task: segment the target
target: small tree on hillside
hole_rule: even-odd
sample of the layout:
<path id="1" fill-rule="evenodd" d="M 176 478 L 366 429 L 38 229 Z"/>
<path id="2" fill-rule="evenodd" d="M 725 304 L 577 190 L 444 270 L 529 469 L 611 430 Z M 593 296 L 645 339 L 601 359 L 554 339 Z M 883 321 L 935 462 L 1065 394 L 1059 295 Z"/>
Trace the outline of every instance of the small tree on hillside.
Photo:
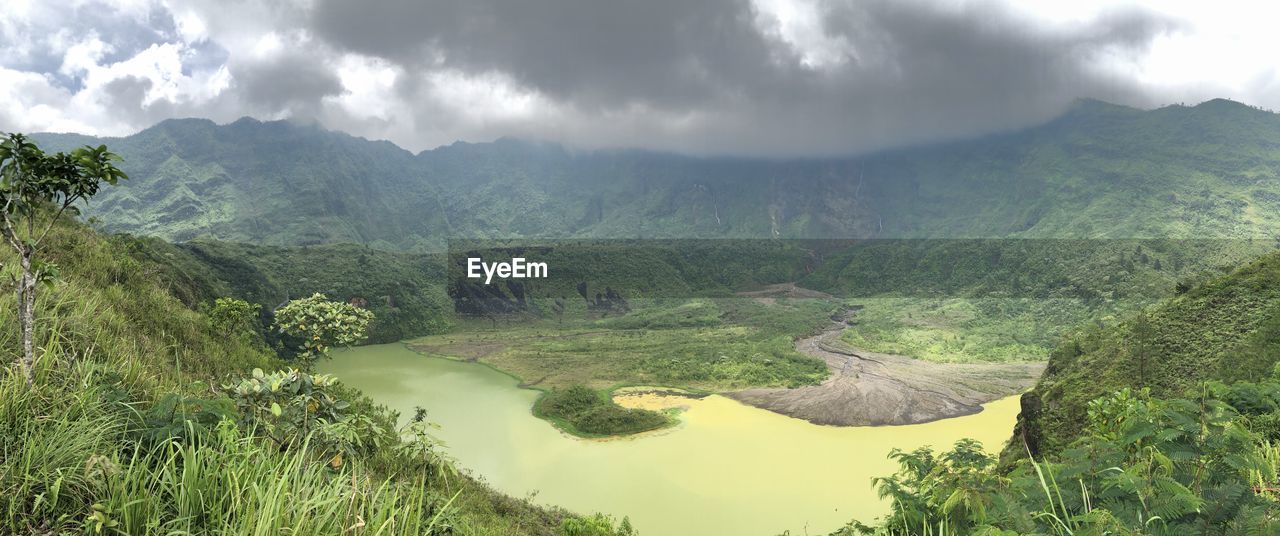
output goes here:
<path id="1" fill-rule="evenodd" d="M 247 331 L 253 320 L 255 312 L 259 306 L 240 299 L 229 297 L 219 297 L 208 309 L 208 316 L 214 329 L 225 335 L 233 335 Z"/>
<path id="2" fill-rule="evenodd" d="M 307 370 L 311 369 L 316 361 L 327 355 L 332 346 L 353 344 L 364 339 L 367 326 L 374 316 L 371 311 L 346 303 L 328 300 L 324 294 L 316 293 L 309 297 L 291 301 L 275 311 L 275 325 L 281 333 L 300 341 L 301 348 L 297 356 Z"/>
<path id="3" fill-rule="evenodd" d="M 1147 387 L 1147 366 L 1151 359 L 1154 347 L 1155 329 L 1146 313 L 1139 313 L 1133 320 L 1131 329 L 1130 352 L 1137 362 L 1138 368 L 1138 382 L 1137 387 Z"/>
<path id="4" fill-rule="evenodd" d="M 6 135 L 0 143 L 0 234 L 19 255 L 20 271 L 16 278 L 19 320 L 22 344 L 21 366 L 28 384 L 33 383 L 35 354 L 33 344 L 37 285 L 52 283 L 57 274 L 57 266 L 37 258 L 43 241 L 64 213 L 77 211 L 73 204 L 94 196 L 103 182 L 113 185 L 128 177 L 113 164 L 121 159 L 104 146 L 79 148 L 68 153 L 47 154 L 22 134 Z"/>

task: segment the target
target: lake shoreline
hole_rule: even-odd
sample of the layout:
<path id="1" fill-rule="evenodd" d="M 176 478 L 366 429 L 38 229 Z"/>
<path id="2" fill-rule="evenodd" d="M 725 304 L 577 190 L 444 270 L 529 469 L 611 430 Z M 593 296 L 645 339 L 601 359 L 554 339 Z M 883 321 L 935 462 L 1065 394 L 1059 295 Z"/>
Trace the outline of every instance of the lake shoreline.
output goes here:
<path id="1" fill-rule="evenodd" d="M 583 439 L 566 434 L 529 411 L 539 391 L 520 388 L 518 378 L 477 363 L 424 355 L 396 343 L 335 350 L 333 359 L 322 362 L 320 372 L 331 374 L 405 417 L 424 407 L 444 450 L 463 468 L 507 495 L 518 497 L 537 493 L 537 504 L 561 506 L 575 512 L 602 512 L 629 519 L 644 534 L 778 534 L 785 530 L 827 533 L 855 519 L 869 523 L 886 512 L 887 504 L 877 496 L 870 479 L 892 474 L 898 467 L 887 456 L 892 449 L 912 450 L 926 445 L 940 450 L 967 436 L 982 441 L 993 454 L 1009 438 L 1019 406 L 1017 397 L 994 401 L 978 414 L 926 424 L 886 427 L 846 427 L 820 426 L 715 395 L 692 397 L 670 396 L 674 402 L 688 404 L 675 427 L 618 438 Z M 626 397 L 638 392 L 665 391 L 652 385 L 619 389 Z"/>

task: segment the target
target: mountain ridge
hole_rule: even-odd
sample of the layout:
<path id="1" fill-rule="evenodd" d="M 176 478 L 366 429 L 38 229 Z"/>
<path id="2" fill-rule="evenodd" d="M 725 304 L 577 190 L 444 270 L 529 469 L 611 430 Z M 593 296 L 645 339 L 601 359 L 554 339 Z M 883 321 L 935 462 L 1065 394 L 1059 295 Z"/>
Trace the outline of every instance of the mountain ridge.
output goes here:
<path id="1" fill-rule="evenodd" d="M 1025 238 L 1268 237 L 1280 231 L 1280 115 L 1225 100 L 1144 110 L 1083 99 L 1055 120 L 1022 130 L 841 158 L 795 158 L 703 157 L 629 149 L 575 150 L 553 143 L 504 138 L 489 143 L 457 143 L 414 154 L 387 141 L 373 141 L 309 124 L 243 119 L 222 126 L 205 119 L 170 119 L 128 137 L 109 139 L 133 179 L 105 193 L 86 212 L 102 221 L 103 228 L 182 241 L 200 236 L 277 245 L 354 242 L 389 250 L 441 250 L 450 238 L 574 237 L 579 238 Z M 50 150 L 99 141 L 86 135 L 36 135 Z"/>

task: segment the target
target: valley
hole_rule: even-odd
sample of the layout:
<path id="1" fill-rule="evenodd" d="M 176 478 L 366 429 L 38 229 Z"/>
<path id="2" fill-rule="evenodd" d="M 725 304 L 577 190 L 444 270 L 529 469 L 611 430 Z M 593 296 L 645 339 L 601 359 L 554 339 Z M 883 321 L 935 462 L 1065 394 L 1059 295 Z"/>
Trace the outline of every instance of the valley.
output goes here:
<path id="1" fill-rule="evenodd" d="M 94 439 L 47 463 L 56 472 L 94 465 L 101 449 L 140 482 L 169 478 L 197 455 L 165 453 L 216 439 L 212 454 L 303 467 L 318 504 L 331 485 L 365 498 L 360 515 L 385 520 L 408 507 L 424 533 L 616 535 L 742 533 L 916 534 L 919 522 L 951 535 L 997 527 L 1048 534 L 1046 509 L 1086 528 L 1103 506 L 1135 519 L 1171 518 L 1170 534 L 1192 522 L 1265 526 L 1277 498 L 1265 490 L 1280 480 L 1277 327 L 1279 220 L 1271 206 L 1280 189 L 1280 118 L 1224 100 L 1144 111 L 1084 100 L 1053 121 L 1016 132 L 841 158 L 774 160 L 687 156 L 636 151 L 570 151 L 555 145 L 506 139 L 419 152 L 289 122 L 170 120 L 126 138 L 113 138 L 132 177 L 59 225 L 47 258 L 63 275 L 38 308 L 52 322 L 37 333 L 50 355 L 33 374 L 49 384 L 0 405 L 9 435 L 46 447 L 64 441 L 22 424 L 44 411 L 58 414 L 71 434 Z M 142 508 L 109 472 L 88 474 L 74 501 L 11 503 L 9 511 L 64 520 L 86 499 L 138 530 Z M 241 482 L 270 485 L 272 472 L 206 484 L 238 496 Z M 51 148 L 98 141 L 84 135 L 38 135 Z M 180 516 L 168 527 L 180 531 L 205 521 Z M 320 532 L 354 523 L 335 512 Z M 10 374 L 0 389 L 25 390 L 23 378 Z M 162 499 L 175 510 L 190 500 L 174 491 Z M 1127 476 L 1089 471 L 1097 459 Z M 1224 521 L 1198 505 L 1224 504 Z M 69 385 L 88 385 L 78 399 L 64 392 Z M 242 531 L 253 516 L 226 520 Z"/>
<path id="2" fill-rule="evenodd" d="M 1280 536 L 1280 54 L 1280 2 L 842 0 L 372 1 L 8 0 L 0 10 L 0 536 Z"/>

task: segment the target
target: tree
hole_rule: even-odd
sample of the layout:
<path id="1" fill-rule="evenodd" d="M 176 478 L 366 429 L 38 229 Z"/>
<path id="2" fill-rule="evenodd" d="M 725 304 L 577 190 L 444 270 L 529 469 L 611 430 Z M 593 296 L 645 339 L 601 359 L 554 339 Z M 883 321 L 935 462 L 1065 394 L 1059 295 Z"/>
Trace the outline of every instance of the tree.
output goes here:
<path id="1" fill-rule="evenodd" d="M 208 315 L 213 328 L 225 335 L 231 335 L 240 333 L 247 329 L 252 321 L 254 313 L 259 306 L 240 299 L 228 297 L 219 297 L 208 310 Z"/>
<path id="2" fill-rule="evenodd" d="M 43 241 L 65 212 L 77 213 L 74 205 L 95 195 L 103 182 L 113 185 L 128 176 L 113 165 L 120 158 L 102 145 L 95 147 L 86 146 L 66 153 L 47 154 L 22 134 L 9 134 L 0 141 L 0 232 L 19 256 L 20 272 L 17 277 L 18 313 L 23 348 L 19 363 L 29 384 L 34 383 L 34 328 L 37 285 L 43 284 L 51 285 L 57 275 L 57 265 L 43 262 L 37 257 Z"/>
<path id="3" fill-rule="evenodd" d="M 302 361 L 305 368 L 310 369 L 318 359 L 326 356 L 333 345 L 349 345 L 364 339 L 367 326 L 374 316 L 368 310 L 346 303 L 328 300 L 324 294 L 316 293 L 309 297 L 291 301 L 275 311 L 275 325 L 281 333 L 298 340 L 301 347 L 297 357 Z"/>
<path id="4" fill-rule="evenodd" d="M 1140 313 L 1134 318 L 1131 330 L 1130 352 L 1138 363 L 1138 387 L 1147 386 L 1147 365 L 1150 360 L 1154 344 L 1155 328 L 1146 313 Z"/>

